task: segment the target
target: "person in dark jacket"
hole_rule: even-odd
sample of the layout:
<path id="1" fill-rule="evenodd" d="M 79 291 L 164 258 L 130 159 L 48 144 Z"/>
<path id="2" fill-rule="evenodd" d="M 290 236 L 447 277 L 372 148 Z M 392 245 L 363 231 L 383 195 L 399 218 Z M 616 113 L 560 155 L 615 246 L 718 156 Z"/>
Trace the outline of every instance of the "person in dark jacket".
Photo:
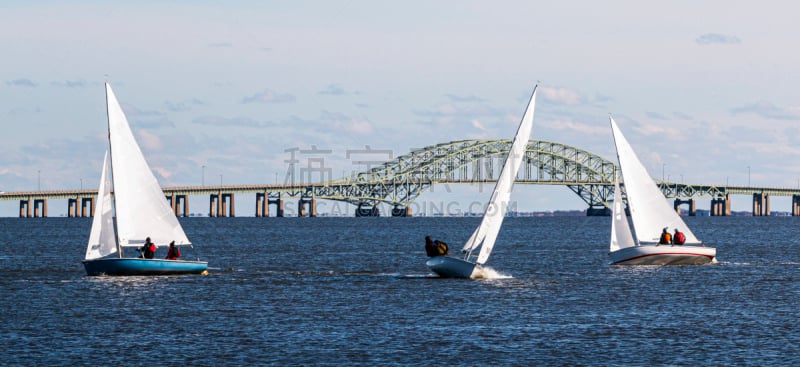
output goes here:
<path id="1" fill-rule="evenodd" d="M 671 235 L 668 231 L 668 227 L 664 227 L 658 244 L 671 244 L 672 240 Z"/>
<path id="2" fill-rule="evenodd" d="M 156 246 L 151 241 L 150 237 L 147 237 L 144 244 L 139 250 L 141 252 L 141 256 L 139 257 L 146 259 L 153 259 L 156 251 Z"/>
<path id="3" fill-rule="evenodd" d="M 425 239 L 425 250 L 428 257 L 434 257 L 439 255 L 438 252 L 437 247 L 434 243 L 430 236 L 426 236 Z"/>

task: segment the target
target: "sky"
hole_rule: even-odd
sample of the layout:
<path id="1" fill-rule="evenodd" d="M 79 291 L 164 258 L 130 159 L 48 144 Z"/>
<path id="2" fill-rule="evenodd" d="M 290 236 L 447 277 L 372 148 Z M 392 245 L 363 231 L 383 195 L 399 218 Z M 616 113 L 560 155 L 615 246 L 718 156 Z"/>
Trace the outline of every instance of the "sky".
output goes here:
<path id="1" fill-rule="evenodd" d="M 291 150 L 317 153 L 299 154 L 302 166 L 309 158 L 323 158 L 335 177 L 367 169 L 347 157 L 347 151 L 370 149 L 392 152 L 384 156 L 396 157 L 416 148 L 462 139 L 511 139 L 535 83 L 541 84 L 532 137 L 582 148 L 612 160 L 615 156 L 607 114 L 612 114 L 653 177 L 688 183 L 800 187 L 800 92 L 800 50 L 795 46 L 800 24 L 796 19 L 800 4 L 788 1 L 676 1 L 659 4 L 637 1 L 416 1 L 394 2 L 364 1 L 134 1 L 8 1 L 0 2 L 0 127 L 0 191 L 57 190 L 97 187 L 107 139 L 103 81 L 110 81 L 147 159 L 162 186 L 275 183 L 285 180 Z M 512 197 L 519 210 L 582 210 L 587 206 L 566 187 L 517 186 Z M 464 209 L 471 203 L 486 201 L 487 192 L 473 187 L 455 186 L 423 194 L 418 202 Z M 238 215 L 252 216 L 249 195 L 237 196 Z M 0 216 L 17 216 L 18 202 L 1 201 Z M 190 212 L 207 212 L 207 198 L 191 197 Z M 734 195 L 733 210 L 750 210 L 751 198 Z M 790 211 L 789 198 L 773 198 L 772 210 Z M 50 217 L 66 213 L 66 202 L 49 203 Z M 700 199 L 697 207 L 708 210 L 708 200 Z"/>

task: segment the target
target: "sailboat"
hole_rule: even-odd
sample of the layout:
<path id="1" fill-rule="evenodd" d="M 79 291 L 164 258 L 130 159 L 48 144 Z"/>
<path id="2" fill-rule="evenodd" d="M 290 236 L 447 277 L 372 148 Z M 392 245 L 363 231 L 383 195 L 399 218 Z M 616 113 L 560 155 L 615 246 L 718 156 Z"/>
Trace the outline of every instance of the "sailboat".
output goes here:
<path id="1" fill-rule="evenodd" d="M 617 265 L 700 265 L 715 262 L 716 248 L 705 246 L 694 234 L 669 203 L 637 157 L 635 152 L 622 133 L 613 118 L 609 117 L 612 130 L 633 228 L 632 233 L 628 221 L 619 183 L 615 180 L 614 200 L 612 206 L 612 218 L 610 248 L 611 263 Z M 671 231 L 675 229 L 684 233 L 686 239 L 683 245 L 659 244 L 660 236 L 663 230 Z"/>
<path id="2" fill-rule="evenodd" d="M 512 188 L 526 151 L 532 128 L 533 123 L 537 85 L 535 86 L 524 114 L 510 148 L 480 224 L 475 230 L 462 248 L 463 258 L 458 258 L 444 255 L 431 257 L 425 264 L 440 277 L 471 278 L 479 277 L 483 272 L 483 266 L 488 260 L 503 222 L 509 202 Z"/>
<path id="3" fill-rule="evenodd" d="M 126 118 L 109 84 L 105 82 L 110 152 L 106 151 L 91 230 L 83 264 L 88 275 L 145 275 L 200 274 L 207 272 L 207 262 L 196 260 L 147 259 L 134 257 L 125 257 L 124 250 L 141 247 L 148 236 L 158 246 L 165 246 L 174 240 L 175 246 L 192 246 L 168 203 L 163 192 L 148 165 L 133 135 Z"/>

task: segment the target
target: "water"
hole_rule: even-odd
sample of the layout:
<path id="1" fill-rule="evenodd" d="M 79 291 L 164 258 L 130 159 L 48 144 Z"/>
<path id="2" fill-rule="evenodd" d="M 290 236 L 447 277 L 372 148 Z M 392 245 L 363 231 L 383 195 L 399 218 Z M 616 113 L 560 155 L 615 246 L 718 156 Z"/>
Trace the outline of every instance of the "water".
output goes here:
<path id="1" fill-rule="evenodd" d="M 434 278 L 424 265 L 423 237 L 427 234 L 459 248 L 479 222 L 477 218 L 194 218 L 181 220 L 196 249 L 183 252 L 209 260 L 209 276 L 135 277 L 86 277 L 81 264 L 91 220 L 0 218 L 0 326 L 2 365 L 194 365 L 201 366 L 234 365 L 571 365 L 799 365 L 800 327 L 797 322 L 800 275 L 796 218 L 688 218 L 696 235 L 717 247 L 720 264 L 696 267 L 612 267 L 608 265 L 609 218 L 563 217 L 559 218 L 508 218 L 489 263 L 501 276 L 491 280 L 470 281 Z"/>

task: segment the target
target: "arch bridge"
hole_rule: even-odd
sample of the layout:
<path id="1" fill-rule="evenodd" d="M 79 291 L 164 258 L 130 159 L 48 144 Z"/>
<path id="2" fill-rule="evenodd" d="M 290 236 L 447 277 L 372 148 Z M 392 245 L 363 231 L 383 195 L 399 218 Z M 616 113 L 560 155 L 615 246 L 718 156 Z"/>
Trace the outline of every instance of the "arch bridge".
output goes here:
<path id="1" fill-rule="evenodd" d="M 406 207 L 434 185 L 450 183 L 487 183 L 496 181 L 501 170 L 503 161 L 511 146 L 511 139 L 505 140 L 463 140 L 439 144 L 414 150 L 362 173 L 333 182 L 326 188 L 316 193 L 318 197 L 326 197 L 343 200 L 360 207 L 372 207 L 381 202 L 400 207 Z M 600 156 L 575 147 L 549 141 L 533 140 L 528 145 L 516 183 L 521 184 L 538 184 L 565 185 L 589 205 L 590 209 L 605 208 L 613 193 L 613 179 L 616 173 L 616 165 Z"/>
<path id="2" fill-rule="evenodd" d="M 316 200 L 322 199 L 346 202 L 356 206 L 356 216 L 378 215 L 378 204 L 388 204 L 393 207 L 392 216 L 405 216 L 411 214 L 408 206 L 436 184 L 492 184 L 497 180 L 504 159 L 510 148 L 511 140 L 461 140 L 415 149 L 390 161 L 385 162 L 366 171 L 330 181 L 305 183 L 168 187 L 162 189 L 178 216 L 182 206 L 183 216 L 188 215 L 188 195 L 210 195 L 209 216 L 234 216 L 234 194 L 254 193 L 256 197 L 256 216 L 269 216 L 269 205 L 276 204 L 278 216 L 283 216 L 283 199 L 287 197 L 298 199 L 298 214 L 315 216 Z M 596 154 L 576 147 L 549 141 L 533 140 L 528 143 L 516 184 L 561 185 L 568 187 L 588 205 L 588 215 L 604 215 L 613 197 L 613 181 L 618 169 L 614 163 Z M 694 197 L 712 197 L 712 215 L 730 215 L 730 195 L 753 195 L 753 215 L 769 215 L 769 196 L 792 196 L 792 215 L 800 215 L 800 189 L 741 186 L 699 185 L 659 181 L 659 186 L 667 198 L 675 198 L 676 209 L 685 204 L 690 204 L 690 213 L 694 213 Z M 55 191 L 0 192 L 0 200 L 20 200 L 20 217 L 47 216 L 47 199 L 68 199 L 69 216 L 92 216 L 96 190 L 61 190 Z"/>

